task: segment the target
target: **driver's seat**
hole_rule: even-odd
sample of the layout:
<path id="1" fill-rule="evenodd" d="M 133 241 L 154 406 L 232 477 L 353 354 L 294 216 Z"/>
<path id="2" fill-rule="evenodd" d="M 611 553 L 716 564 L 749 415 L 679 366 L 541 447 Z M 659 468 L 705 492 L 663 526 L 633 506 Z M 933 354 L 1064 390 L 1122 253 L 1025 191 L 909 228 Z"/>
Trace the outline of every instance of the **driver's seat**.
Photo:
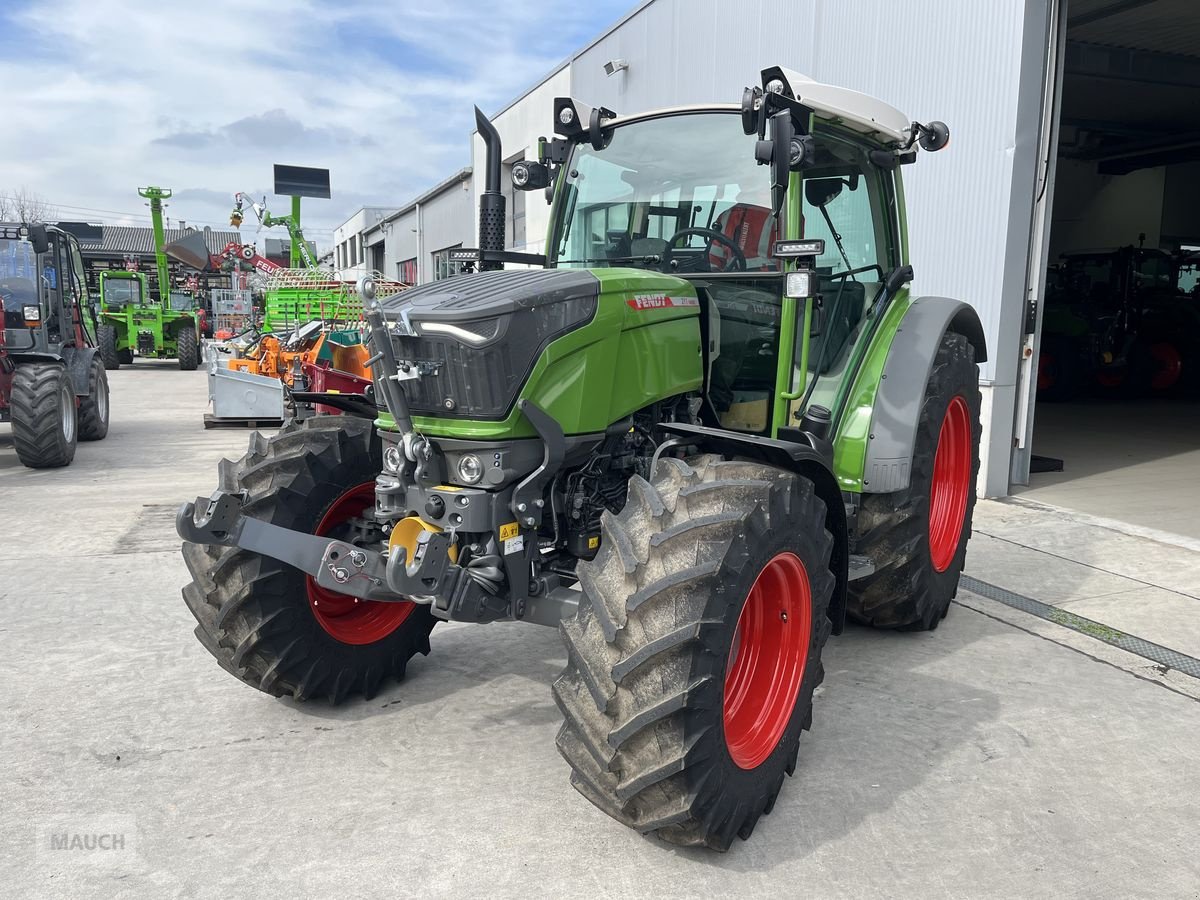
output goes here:
<path id="1" fill-rule="evenodd" d="M 778 222 L 766 207 L 738 202 L 717 216 L 713 223 L 713 229 L 722 233 L 736 245 L 745 257 L 747 271 L 774 271 L 778 268 L 770 255 L 771 247 L 778 237 Z M 713 241 L 709 255 L 710 267 L 715 271 L 722 271 L 734 255 L 728 246 Z"/>

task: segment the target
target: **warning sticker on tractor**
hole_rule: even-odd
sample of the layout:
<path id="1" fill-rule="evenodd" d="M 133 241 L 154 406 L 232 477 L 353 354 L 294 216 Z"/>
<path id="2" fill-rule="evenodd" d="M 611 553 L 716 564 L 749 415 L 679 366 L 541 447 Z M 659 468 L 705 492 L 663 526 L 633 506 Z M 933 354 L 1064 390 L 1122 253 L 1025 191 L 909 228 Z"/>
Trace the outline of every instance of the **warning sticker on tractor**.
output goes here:
<path id="1" fill-rule="evenodd" d="M 694 297 L 674 297 L 660 293 L 644 293 L 635 295 L 627 301 L 627 305 L 636 310 L 642 311 L 656 309 L 675 308 L 698 307 L 700 302 Z"/>
<path id="2" fill-rule="evenodd" d="M 519 526 L 517 522 L 514 522 L 502 525 L 499 527 L 499 536 L 501 541 L 506 541 L 515 537 L 519 534 Z"/>
<path id="3" fill-rule="evenodd" d="M 504 541 L 504 554 L 509 555 L 515 553 L 522 552 L 524 548 L 524 543 L 523 536 L 518 536 L 510 538 Z"/>
<path id="4" fill-rule="evenodd" d="M 595 549 L 599 548 L 600 540 L 599 536 L 590 536 L 588 539 L 588 549 Z"/>

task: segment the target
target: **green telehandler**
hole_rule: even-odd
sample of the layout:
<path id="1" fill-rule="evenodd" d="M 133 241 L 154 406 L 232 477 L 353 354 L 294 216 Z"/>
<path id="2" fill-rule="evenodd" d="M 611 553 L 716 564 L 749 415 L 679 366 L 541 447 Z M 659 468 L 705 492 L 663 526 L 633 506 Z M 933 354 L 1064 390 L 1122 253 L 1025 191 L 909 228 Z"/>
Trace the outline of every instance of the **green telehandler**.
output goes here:
<path id="1" fill-rule="evenodd" d="M 187 292 L 171 291 L 167 256 L 164 251 L 163 200 L 171 196 L 172 190 L 152 186 L 138 189 L 139 195 L 149 200 L 154 234 L 158 285 L 158 298 L 152 298 L 146 276 L 141 272 L 114 270 L 100 274 L 100 324 L 98 330 L 98 341 L 105 368 L 111 370 L 133 362 L 134 354 L 147 358 L 176 359 L 181 370 L 196 370 L 200 359 L 200 332 L 196 298 Z"/>
<path id="2" fill-rule="evenodd" d="M 986 353 L 980 320 L 962 301 L 912 295 L 900 167 L 949 141 L 946 125 L 914 123 L 885 103 L 775 67 L 736 104 L 699 106 L 623 116 L 561 97 L 553 103 L 554 139 L 540 142 L 539 159 L 516 164 L 511 180 L 520 190 L 547 189 L 553 201 L 546 257 L 505 250 L 500 138 L 476 109 L 487 156 L 478 248 L 456 254 L 479 271 L 379 298 L 364 279 L 375 410 L 295 422 L 269 439 L 256 434 L 241 461 L 221 463 L 218 491 L 181 507 L 175 523 L 192 580 L 183 590 L 202 644 L 233 676 L 267 693 L 305 699 L 371 696 L 385 678 L 400 678 L 438 621 L 525 621 L 559 628 L 568 660 L 552 691 L 564 719 L 556 741 L 577 791 L 615 820 L 673 843 L 725 850 L 772 809 L 809 726 L 825 642 L 851 619 L 885 628 L 934 629 L 956 593 L 971 528 L 980 438 L 978 368 Z"/>

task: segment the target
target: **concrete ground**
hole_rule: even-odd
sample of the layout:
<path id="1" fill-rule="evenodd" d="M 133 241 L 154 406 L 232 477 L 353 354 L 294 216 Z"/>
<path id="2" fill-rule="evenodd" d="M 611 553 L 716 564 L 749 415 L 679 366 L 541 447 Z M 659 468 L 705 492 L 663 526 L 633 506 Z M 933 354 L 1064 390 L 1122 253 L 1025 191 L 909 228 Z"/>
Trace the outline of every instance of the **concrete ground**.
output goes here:
<path id="1" fill-rule="evenodd" d="M 708 896 L 913 897 L 1196 897 L 1200 887 L 1194 832 L 1200 800 L 1200 682 L 1066 629 L 965 592 L 936 633 L 892 634 L 852 628 L 829 644 L 813 730 L 803 737 L 799 768 L 751 839 L 724 855 L 682 850 L 630 833 L 575 794 L 553 743 L 559 717 L 548 690 L 564 659 L 555 631 L 526 625 L 438 626 L 429 658 L 416 658 L 403 685 L 389 685 L 376 699 L 333 708 L 272 699 L 232 679 L 197 644 L 179 589 L 187 578 L 171 523 L 177 503 L 213 488 L 217 457 L 241 453 L 245 432 L 203 430 L 204 375 L 141 362 L 112 374 L 113 426 L 107 441 L 82 446 L 71 469 L 37 472 L 21 468 L 0 425 L 0 719 L 0 893 L 28 897 Z M 1200 555 L 1122 534 L 1078 533 L 1072 520 L 1042 509 L 985 502 L 967 567 L 976 577 L 1051 602 L 1076 604 L 1088 615 L 1200 655 L 1194 623 Z M 55 848 L 51 835 L 108 836 L 96 849 Z"/>
<path id="2" fill-rule="evenodd" d="M 1036 410 L 1033 453 L 1064 460 L 1063 472 L 1031 474 L 1030 485 L 1015 487 L 1015 493 L 1023 498 L 1125 522 L 1145 528 L 1159 529 L 1200 540 L 1200 429 L 1200 401 L 1144 400 L 1121 402 L 1090 400 L 1062 404 L 1040 403 Z"/>

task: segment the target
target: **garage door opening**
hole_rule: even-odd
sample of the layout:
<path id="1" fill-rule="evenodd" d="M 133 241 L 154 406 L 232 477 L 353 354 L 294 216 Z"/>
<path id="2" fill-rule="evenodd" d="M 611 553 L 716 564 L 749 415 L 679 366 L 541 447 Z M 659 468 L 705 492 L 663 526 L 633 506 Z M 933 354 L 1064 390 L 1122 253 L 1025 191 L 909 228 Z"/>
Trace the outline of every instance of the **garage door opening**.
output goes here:
<path id="1" fill-rule="evenodd" d="M 1014 486 L 1013 493 L 1054 505 L 1200 539 L 1200 377 L 1200 5 L 1191 0 L 1070 0 L 1066 13 L 1056 166 L 1040 336 L 1030 484 Z"/>

